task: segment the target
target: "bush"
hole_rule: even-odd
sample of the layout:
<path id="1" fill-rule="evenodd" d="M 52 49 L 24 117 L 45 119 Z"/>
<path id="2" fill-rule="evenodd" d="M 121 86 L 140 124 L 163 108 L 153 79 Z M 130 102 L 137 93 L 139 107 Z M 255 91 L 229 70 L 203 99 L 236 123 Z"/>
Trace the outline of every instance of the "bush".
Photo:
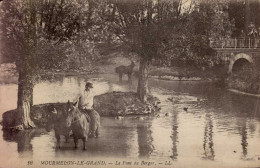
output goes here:
<path id="1" fill-rule="evenodd" d="M 242 69 L 238 72 L 231 75 L 228 79 L 228 84 L 229 88 L 232 88 L 240 90 L 246 92 L 255 94 L 259 94 L 260 88 L 259 89 L 260 81 L 260 75 L 259 71 L 257 71 L 255 67 L 242 67 Z"/>

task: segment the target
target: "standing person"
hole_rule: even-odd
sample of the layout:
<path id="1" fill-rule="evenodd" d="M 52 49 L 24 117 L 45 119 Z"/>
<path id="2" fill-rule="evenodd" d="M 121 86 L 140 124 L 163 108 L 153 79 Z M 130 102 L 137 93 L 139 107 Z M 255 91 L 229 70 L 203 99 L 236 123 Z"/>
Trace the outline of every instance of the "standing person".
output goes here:
<path id="1" fill-rule="evenodd" d="M 87 82 L 85 86 L 85 89 L 81 95 L 80 94 L 79 101 L 79 109 L 84 113 L 85 113 L 87 118 L 90 119 L 90 128 L 89 137 L 98 137 L 99 133 L 100 121 L 100 117 L 99 113 L 96 112 L 93 108 L 93 100 L 94 96 L 92 91 L 93 85 L 92 83 L 88 82 Z"/>
<path id="2" fill-rule="evenodd" d="M 243 31 L 245 30 L 241 30 L 240 36 L 241 38 L 245 38 L 246 36 L 245 32 Z"/>
<path id="3" fill-rule="evenodd" d="M 244 31 L 245 30 L 241 30 L 240 35 L 240 39 L 238 39 L 238 46 L 242 48 L 246 47 L 245 46 L 246 40 L 246 35 Z"/>
<path id="4" fill-rule="evenodd" d="M 248 34 L 248 35 L 250 38 L 254 38 L 258 36 L 258 33 L 254 23 L 252 21 L 249 26 L 249 30 L 250 30 Z"/>

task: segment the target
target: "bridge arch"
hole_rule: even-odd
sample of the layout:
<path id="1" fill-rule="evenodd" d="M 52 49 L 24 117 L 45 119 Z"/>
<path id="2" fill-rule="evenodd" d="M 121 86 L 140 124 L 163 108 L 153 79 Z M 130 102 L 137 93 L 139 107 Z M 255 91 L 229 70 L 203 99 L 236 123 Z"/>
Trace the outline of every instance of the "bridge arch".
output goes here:
<path id="1" fill-rule="evenodd" d="M 232 74 L 233 69 L 235 64 L 239 64 L 241 65 L 247 63 L 252 63 L 254 62 L 252 57 L 250 55 L 243 53 L 239 53 L 239 54 L 231 56 L 229 65 L 228 70 L 229 75 L 231 72 Z"/>

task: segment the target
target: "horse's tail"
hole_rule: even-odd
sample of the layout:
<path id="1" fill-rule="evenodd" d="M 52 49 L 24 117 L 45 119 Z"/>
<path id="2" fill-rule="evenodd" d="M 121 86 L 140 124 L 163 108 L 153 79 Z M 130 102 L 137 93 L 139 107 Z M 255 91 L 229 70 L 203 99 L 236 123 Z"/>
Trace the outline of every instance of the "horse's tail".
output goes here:
<path id="1" fill-rule="evenodd" d="M 97 125 L 99 128 L 100 126 L 100 116 L 98 112 L 94 110 L 94 114 L 96 119 Z"/>

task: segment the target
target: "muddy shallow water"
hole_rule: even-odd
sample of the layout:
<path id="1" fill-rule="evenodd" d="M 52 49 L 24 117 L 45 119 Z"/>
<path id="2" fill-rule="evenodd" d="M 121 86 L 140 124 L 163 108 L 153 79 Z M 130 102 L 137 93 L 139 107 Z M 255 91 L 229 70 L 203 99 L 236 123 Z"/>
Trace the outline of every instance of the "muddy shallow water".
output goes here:
<path id="1" fill-rule="evenodd" d="M 100 137 L 96 139 L 89 139 L 87 143 L 87 151 L 82 151 L 80 142 L 79 149 L 73 149 L 74 144 L 71 138 L 67 144 L 62 138 L 61 149 L 56 149 L 56 141 L 53 130 L 48 131 L 44 129 L 29 130 L 22 133 L 11 133 L 0 131 L 0 147 L 1 151 L 0 162 L 0 167 L 3 165 L 18 167 L 26 166 L 30 160 L 36 161 L 55 160 L 107 160 L 106 163 L 112 162 L 111 166 L 115 165 L 115 160 L 132 161 L 130 160 L 150 161 L 155 162 L 156 166 L 165 165 L 165 161 L 170 162 L 171 166 L 178 167 L 186 166 L 199 167 L 251 167 L 260 166 L 260 99 L 237 94 L 216 87 L 210 83 L 202 82 L 186 82 L 153 80 L 151 78 L 149 85 L 151 93 L 160 99 L 162 109 L 159 116 L 129 117 L 125 117 L 120 120 L 110 117 L 102 117 Z M 39 82 L 34 88 L 34 104 L 39 104 L 53 102 L 64 102 L 75 99 L 77 95 L 84 87 L 84 81 L 87 79 L 94 83 L 94 92 L 96 95 L 112 91 L 121 91 L 136 90 L 137 81 L 135 80 L 130 84 L 127 82 L 119 83 L 117 77 L 112 75 L 97 75 L 86 78 L 82 77 L 54 77 L 48 80 Z M 16 107 L 17 95 L 17 85 L 13 84 L 7 85 L 0 85 L 0 114 Z M 43 166 L 39 163 L 38 167 Z"/>

